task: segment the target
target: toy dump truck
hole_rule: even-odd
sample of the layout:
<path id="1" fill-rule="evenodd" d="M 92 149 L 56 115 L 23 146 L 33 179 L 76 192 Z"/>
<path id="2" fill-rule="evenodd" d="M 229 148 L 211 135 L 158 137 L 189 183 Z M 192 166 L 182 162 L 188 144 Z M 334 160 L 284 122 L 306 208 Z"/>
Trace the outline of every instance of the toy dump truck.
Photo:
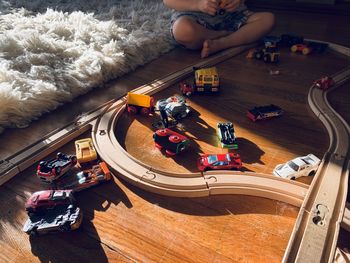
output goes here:
<path id="1" fill-rule="evenodd" d="M 220 85 L 218 72 L 216 67 L 212 67 L 210 68 L 206 68 L 198 69 L 194 68 L 195 72 L 194 88 L 195 92 L 200 93 L 215 93 L 219 92 Z"/>
<path id="2" fill-rule="evenodd" d="M 148 95 L 132 93 L 133 92 L 128 92 L 127 97 L 127 111 L 130 113 L 135 114 L 139 112 L 144 115 L 148 115 L 152 112 L 154 111 L 154 98 Z"/>

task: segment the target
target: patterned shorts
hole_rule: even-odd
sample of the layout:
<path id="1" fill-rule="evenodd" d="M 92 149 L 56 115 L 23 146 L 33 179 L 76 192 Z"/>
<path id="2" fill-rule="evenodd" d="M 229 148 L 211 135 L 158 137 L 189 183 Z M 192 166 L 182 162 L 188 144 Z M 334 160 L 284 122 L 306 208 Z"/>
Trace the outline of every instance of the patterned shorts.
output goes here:
<path id="1" fill-rule="evenodd" d="M 173 26 L 176 20 L 183 16 L 186 16 L 191 18 L 204 27 L 213 30 L 223 30 L 235 32 L 243 25 L 247 22 L 249 16 L 254 13 L 250 11 L 245 7 L 244 8 L 240 8 L 235 12 L 231 13 L 223 11 L 214 16 L 200 12 L 176 12 L 172 15 L 171 22 L 171 26 L 170 30 L 173 38 L 175 40 L 173 33 Z"/>

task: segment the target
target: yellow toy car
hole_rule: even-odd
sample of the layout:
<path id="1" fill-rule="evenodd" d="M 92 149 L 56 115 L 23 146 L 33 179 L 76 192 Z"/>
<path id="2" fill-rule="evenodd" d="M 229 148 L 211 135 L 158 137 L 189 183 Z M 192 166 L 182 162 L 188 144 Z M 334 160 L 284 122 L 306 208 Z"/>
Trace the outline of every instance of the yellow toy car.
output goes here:
<path id="1" fill-rule="evenodd" d="M 90 138 L 84 138 L 86 139 L 82 139 L 75 141 L 76 155 L 77 159 L 80 164 L 83 163 L 89 162 L 97 159 L 97 154 L 92 142 L 92 139 Z"/>
<path id="2" fill-rule="evenodd" d="M 219 92 L 220 83 L 219 82 L 219 77 L 218 72 L 216 67 L 213 67 L 209 68 L 195 69 L 195 91 L 199 93 L 214 93 Z"/>

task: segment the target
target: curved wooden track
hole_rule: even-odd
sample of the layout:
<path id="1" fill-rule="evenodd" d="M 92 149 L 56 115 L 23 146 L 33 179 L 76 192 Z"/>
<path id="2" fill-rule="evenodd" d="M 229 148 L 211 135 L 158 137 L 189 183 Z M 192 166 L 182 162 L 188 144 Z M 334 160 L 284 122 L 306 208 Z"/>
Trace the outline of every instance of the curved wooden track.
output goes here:
<path id="1" fill-rule="evenodd" d="M 114 132 L 118 125 L 119 118 L 125 111 L 125 100 L 117 101 L 106 110 L 93 124 L 92 135 L 96 148 L 101 158 L 105 161 L 126 180 L 136 186 L 155 193 L 172 196 L 185 197 L 194 197 L 224 194 L 240 194 L 264 197 L 286 202 L 301 207 L 294 230 L 284 256 L 283 262 L 331 262 L 334 257 L 336 242 L 344 212 L 346 199 L 349 168 L 349 140 L 350 130 L 348 124 L 330 106 L 327 99 L 327 92 L 311 87 L 308 99 L 311 108 L 327 129 L 330 139 L 330 145 L 328 150 L 325 154 L 319 169 L 308 191 L 305 185 L 292 181 L 286 180 L 269 175 L 228 171 L 214 171 L 202 173 L 175 174 L 158 170 L 137 160 L 125 151 L 116 138 Z M 155 85 L 144 86 L 133 92 L 152 95 L 166 86 L 163 81 L 160 86 Z M 350 68 L 332 76 L 336 83 L 335 88 L 341 85 L 350 78 Z M 330 43 L 330 48 L 346 55 L 350 54 L 348 49 Z"/>

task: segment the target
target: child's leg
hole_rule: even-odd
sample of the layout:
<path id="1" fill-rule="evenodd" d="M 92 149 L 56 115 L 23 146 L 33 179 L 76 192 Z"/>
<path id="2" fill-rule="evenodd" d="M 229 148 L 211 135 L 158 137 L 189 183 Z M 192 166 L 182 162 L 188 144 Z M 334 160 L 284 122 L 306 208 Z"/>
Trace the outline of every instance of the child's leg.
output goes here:
<path id="1" fill-rule="evenodd" d="M 203 44 L 201 55 L 202 58 L 206 57 L 210 55 L 223 49 L 240 45 L 245 44 L 251 43 L 256 41 L 271 31 L 274 25 L 274 16 L 272 13 L 262 12 L 260 13 L 255 13 L 250 16 L 249 17 L 245 25 L 240 28 L 236 31 L 227 35 L 220 37 L 216 39 L 207 37 Z"/>
<path id="2" fill-rule="evenodd" d="M 217 31 L 209 29 L 201 25 L 192 18 L 187 16 L 180 16 L 174 23 L 172 29 L 172 33 L 176 41 L 184 46 L 189 49 L 201 49 L 203 46 L 203 42 L 208 39 L 214 39 L 226 36 L 232 32 L 225 31 Z"/>

